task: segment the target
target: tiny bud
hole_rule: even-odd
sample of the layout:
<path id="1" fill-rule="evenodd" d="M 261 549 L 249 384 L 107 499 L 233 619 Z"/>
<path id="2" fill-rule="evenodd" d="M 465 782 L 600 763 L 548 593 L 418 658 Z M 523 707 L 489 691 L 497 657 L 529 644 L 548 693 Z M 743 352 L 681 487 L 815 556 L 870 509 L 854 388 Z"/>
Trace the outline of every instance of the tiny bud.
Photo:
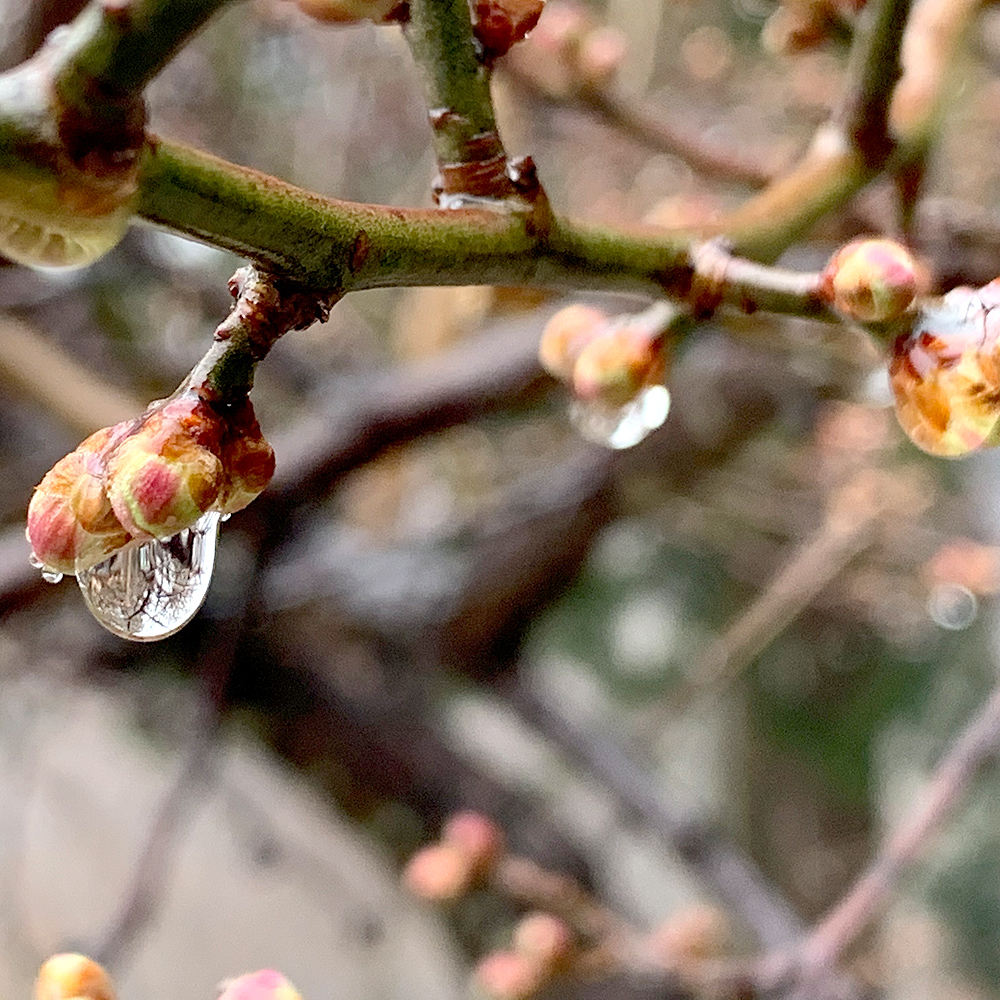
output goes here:
<path id="1" fill-rule="evenodd" d="M 486 816 L 472 812 L 463 812 L 454 815 L 448 819 L 442 831 L 442 843 L 459 849 L 465 856 L 474 873 L 483 874 L 491 870 L 502 857 L 505 850 L 504 834 L 499 826 Z"/>
<path id="2" fill-rule="evenodd" d="M 627 54 L 627 45 L 625 37 L 618 29 L 608 26 L 596 28 L 585 35 L 580 42 L 576 57 L 576 63 L 580 81 L 589 87 L 600 87 L 611 81 L 621 66 Z"/>
<path id="3" fill-rule="evenodd" d="M 80 954 L 66 953 L 53 956 L 41 966 L 35 984 L 35 1000 L 116 1000 L 110 979 L 104 969 L 94 961 Z"/>
<path id="4" fill-rule="evenodd" d="M 612 407 L 623 406 L 632 401 L 645 388 L 664 379 L 666 367 L 665 353 L 658 337 L 642 326 L 628 324 L 613 327 L 587 344 L 580 353 L 573 368 L 573 389 L 576 396 L 582 400 Z"/>
<path id="5" fill-rule="evenodd" d="M 218 1000 L 301 1000 L 300 995 L 281 973 L 270 969 L 265 969 L 229 980 L 222 984 L 221 991 Z"/>
<path id="6" fill-rule="evenodd" d="M 573 933 L 565 921 L 551 914 L 543 912 L 537 912 L 528 915 L 521 919 L 515 928 L 513 940 L 513 950 L 520 955 L 536 960 L 546 970 L 555 970 L 565 964 L 572 954 L 574 946 Z"/>
<path id="7" fill-rule="evenodd" d="M 539 345 L 539 359 L 542 366 L 554 376 L 565 381 L 572 381 L 574 365 L 584 347 L 602 331 L 607 321 L 607 315 L 598 309 L 580 304 L 574 304 L 561 309 L 550 318 L 543 331 Z"/>
<path id="8" fill-rule="evenodd" d="M 71 574 L 101 562 L 130 541 L 130 535 L 116 517 L 102 487 L 106 453 L 129 425 L 122 424 L 95 432 L 51 469 L 36 488 L 28 508 L 26 533 L 36 559 L 49 571 Z"/>
<path id="9" fill-rule="evenodd" d="M 148 411 L 137 430 L 117 445 L 108 458 L 105 485 L 113 510 L 124 527 L 136 537 L 167 538 L 192 525 L 213 506 L 223 486 L 223 470 L 219 457 L 223 425 L 218 415 L 209 405 L 194 394 L 184 394 Z"/>
<path id="10" fill-rule="evenodd" d="M 845 317 L 864 323 L 889 322 L 900 318 L 912 305 L 924 283 L 920 267 L 910 252 L 900 244 L 884 239 L 871 239 L 850 243 L 835 253 L 823 273 L 821 291 L 826 300 Z"/>
<path id="11" fill-rule="evenodd" d="M 725 914 L 716 907 L 704 905 L 692 905 L 679 911 L 657 928 L 650 937 L 650 944 L 657 957 L 668 967 L 681 967 L 688 966 L 721 956 L 728 944 L 730 933 L 728 920 Z"/>
<path id="12" fill-rule="evenodd" d="M 544 0 L 476 0 L 473 4 L 473 21 L 474 33 L 482 46 L 484 55 L 488 61 L 502 56 L 515 44 L 523 39 L 536 25 L 544 7 Z"/>
<path id="13" fill-rule="evenodd" d="M 494 952 L 484 957 L 479 963 L 475 971 L 475 982 L 492 1000 L 526 1000 L 538 993 L 548 978 L 546 971 L 535 961 L 529 957 L 512 952 Z"/>
<path id="14" fill-rule="evenodd" d="M 473 881 L 473 866 L 465 852 L 454 844 L 434 844 L 419 850 L 410 860 L 403 871 L 403 882 L 406 888 L 418 897 L 431 902 L 442 903 L 456 900 L 467 892 Z"/>

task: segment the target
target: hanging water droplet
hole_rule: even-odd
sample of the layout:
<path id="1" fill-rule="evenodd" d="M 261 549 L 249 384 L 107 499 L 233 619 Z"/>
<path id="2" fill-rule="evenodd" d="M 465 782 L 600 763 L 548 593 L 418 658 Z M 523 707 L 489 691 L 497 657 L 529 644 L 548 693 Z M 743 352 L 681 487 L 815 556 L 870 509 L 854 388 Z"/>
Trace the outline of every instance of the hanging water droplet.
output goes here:
<path id="1" fill-rule="evenodd" d="M 64 574 L 56 571 L 44 570 L 41 575 L 43 580 L 44 581 L 51 584 L 58 584 L 63 578 Z"/>
<path id="2" fill-rule="evenodd" d="M 610 407 L 604 404 L 576 399 L 570 405 L 570 419 L 580 434 L 589 440 L 616 449 L 624 449 L 634 446 L 663 424 L 669 412 L 671 396 L 665 386 L 657 384 L 647 387 L 632 401 L 621 407 Z"/>
<path id="3" fill-rule="evenodd" d="M 191 620 L 203 603 L 211 581 L 217 547 L 219 514 L 212 512 L 206 514 L 192 527 L 164 540 L 155 540 L 123 549 L 106 561 L 77 573 L 77 579 L 88 608 L 100 624 L 119 637 L 137 641 L 151 641 L 164 638 L 176 632 Z"/>
<path id="4" fill-rule="evenodd" d="M 936 624 L 947 630 L 958 631 L 969 627 L 975 620 L 978 610 L 978 601 L 975 594 L 963 585 L 952 582 L 943 582 L 933 587 L 928 598 L 927 607 L 928 614 Z"/>
<path id="5" fill-rule="evenodd" d="M 32 551 L 29 557 L 29 563 L 33 568 L 38 569 L 42 569 L 44 565 L 42 561 L 38 558 L 36 554 Z"/>

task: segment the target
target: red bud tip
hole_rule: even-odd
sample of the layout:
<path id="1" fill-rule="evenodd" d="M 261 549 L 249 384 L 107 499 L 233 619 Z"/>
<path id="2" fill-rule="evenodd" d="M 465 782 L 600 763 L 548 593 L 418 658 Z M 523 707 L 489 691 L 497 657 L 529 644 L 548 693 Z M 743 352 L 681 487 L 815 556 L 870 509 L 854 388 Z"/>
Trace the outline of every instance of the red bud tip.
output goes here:
<path id="1" fill-rule="evenodd" d="M 505 54 L 512 46 L 523 39 L 535 27 L 544 8 L 544 0 L 476 0 L 473 4 L 473 25 L 475 34 L 483 49 L 484 56 L 488 59 L 494 59 Z"/>
<path id="2" fill-rule="evenodd" d="M 53 956 L 41 966 L 35 984 L 34 1000 L 116 1000 L 110 979 L 104 969 L 94 961 L 80 954 L 66 953 Z"/>
<path id="3" fill-rule="evenodd" d="M 821 295 L 839 312 L 846 317 L 864 323 L 882 323 L 899 319 L 913 304 L 925 282 L 920 266 L 910 252 L 900 244 L 884 239 L 873 239 L 853 242 L 840 249 L 831 259 L 822 276 Z"/>
<path id="4" fill-rule="evenodd" d="M 493 1000 L 527 1000 L 537 994 L 548 979 L 546 971 L 534 959 L 512 952 L 495 952 L 484 957 L 479 963 L 475 972 L 475 981 L 482 991 Z"/>
<path id="5" fill-rule="evenodd" d="M 303 1000 L 295 988 L 276 970 L 266 969 L 238 977 L 224 983 L 218 1000 Z"/>

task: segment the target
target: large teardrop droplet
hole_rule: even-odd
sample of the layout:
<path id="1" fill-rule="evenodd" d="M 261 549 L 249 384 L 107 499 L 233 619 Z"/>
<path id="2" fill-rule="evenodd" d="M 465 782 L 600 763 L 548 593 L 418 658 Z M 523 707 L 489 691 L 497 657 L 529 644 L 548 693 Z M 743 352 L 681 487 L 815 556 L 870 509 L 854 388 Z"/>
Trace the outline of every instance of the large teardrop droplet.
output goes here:
<path id="1" fill-rule="evenodd" d="M 209 511 L 193 526 L 163 540 L 155 540 L 123 549 L 104 562 L 78 572 L 77 579 L 88 608 L 101 625 L 119 637 L 136 641 L 154 641 L 172 635 L 192 620 L 204 601 L 211 581 L 217 548 L 219 515 Z"/>
<path id="2" fill-rule="evenodd" d="M 575 399 L 570 406 L 570 418 L 577 431 L 584 437 L 596 443 L 615 449 L 625 449 L 636 445 L 665 422 L 670 408 L 670 393 L 664 385 L 654 384 L 642 390 L 633 400 L 621 407 L 613 407 L 605 403 Z"/>

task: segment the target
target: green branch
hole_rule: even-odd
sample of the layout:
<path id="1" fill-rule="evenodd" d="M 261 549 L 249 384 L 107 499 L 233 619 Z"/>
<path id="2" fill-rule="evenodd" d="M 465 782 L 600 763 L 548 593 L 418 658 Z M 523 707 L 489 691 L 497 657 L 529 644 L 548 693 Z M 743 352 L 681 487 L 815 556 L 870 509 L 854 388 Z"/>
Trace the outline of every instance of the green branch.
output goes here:
<path id="1" fill-rule="evenodd" d="M 405 36 L 421 75 L 433 136 L 433 144 L 440 171 L 439 184 L 443 194 L 501 198 L 515 193 L 506 175 L 506 155 L 499 136 L 490 93 L 489 74 L 479 57 L 467 0 L 410 0 Z"/>
<path id="2" fill-rule="evenodd" d="M 700 300 L 706 289 L 690 235 L 650 229 L 626 231 L 554 217 L 546 228 L 536 228 L 530 214 L 492 209 L 422 210 L 352 203 L 325 198 L 192 149 L 153 139 L 143 162 L 137 211 L 143 218 L 247 257 L 266 269 L 282 273 L 310 288 L 338 293 L 377 287 L 419 285 L 508 284 L 599 289 Z M 829 315 L 815 294 L 815 275 L 799 275 L 729 259 L 717 299 L 750 310 L 758 308 L 816 317 Z"/>

